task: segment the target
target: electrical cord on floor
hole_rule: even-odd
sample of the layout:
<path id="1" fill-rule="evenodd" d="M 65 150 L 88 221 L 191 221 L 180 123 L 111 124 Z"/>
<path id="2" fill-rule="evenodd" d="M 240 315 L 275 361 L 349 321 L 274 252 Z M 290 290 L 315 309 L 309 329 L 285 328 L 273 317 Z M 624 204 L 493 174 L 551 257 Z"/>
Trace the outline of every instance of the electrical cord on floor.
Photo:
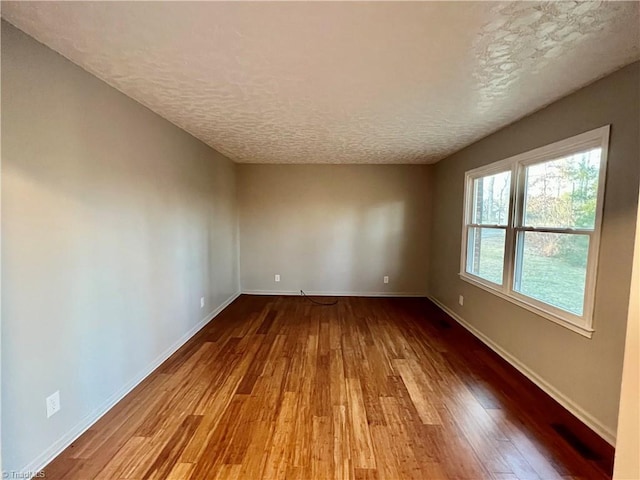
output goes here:
<path id="1" fill-rule="evenodd" d="M 301 295 L 305 297 L 308 300 L 317 305 L 324 306 L 332 306 L 337 304 L 338 303 L 338 299 L 334 300 L 333 302 L 327 303 L 317 301 L 308 296 L 303 290 L 300 290 Z"/>

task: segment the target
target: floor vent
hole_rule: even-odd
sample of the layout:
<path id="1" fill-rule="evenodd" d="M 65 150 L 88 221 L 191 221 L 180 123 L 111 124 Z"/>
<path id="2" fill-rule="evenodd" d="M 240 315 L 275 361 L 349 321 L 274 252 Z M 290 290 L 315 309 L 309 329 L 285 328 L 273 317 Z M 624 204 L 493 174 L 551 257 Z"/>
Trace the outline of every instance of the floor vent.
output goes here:
<path id="1" fill-rule="evenodd" d="M 444 319 L 438 319 L 437 324 L 438 327 L 442 329 L 449 329 L 451 328 L 451 324 L 447 321 Z"/>
<path id="2" fill-rule="evenodd" d="M 593 451 L 572 432 L 569 428 L 562 424 L 554 423 L 551 425 L 554 430 L 576 451 L 584 458 L 588 460 L 599 460 L 600 456 Z"/>

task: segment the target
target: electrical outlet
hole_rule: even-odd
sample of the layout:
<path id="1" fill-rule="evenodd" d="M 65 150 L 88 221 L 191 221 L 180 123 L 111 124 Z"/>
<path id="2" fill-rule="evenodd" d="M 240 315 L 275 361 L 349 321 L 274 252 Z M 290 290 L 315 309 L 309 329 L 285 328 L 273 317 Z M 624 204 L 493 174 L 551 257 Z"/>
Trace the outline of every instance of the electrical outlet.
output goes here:
<path id="1" fill-rule="evenodd" d="M 384 284 L 388 284 L 389 282 L 389 276 L 384 276 L 383 278 L 383 282 Z"/>
<path id="2" fill-rule="evenodd" d="M 205 298 L 203 297 L 201 297 L 200 302 L 200 307 L 203 308 L 204 308 L 205 302 Z"/>
<path id="3" fill-rule="evenodd" d="M 274 278 L 275 282 L 280 282 L 280 276 L 279 274 L 275 274 Z"/>
<path id="4" fill-rule="evenodd" d="M 60 399 L 60 392 L 56 391 L 55 393 L 46 398 L 47 418 L 49 418 L 60 410 L 61 406 Z"/>
<path id="5" fill-rule="evenodd" d="M 459 295 L 459 305 L 463 306 L 464 304 L 464 297 L 461 295 Z"/>

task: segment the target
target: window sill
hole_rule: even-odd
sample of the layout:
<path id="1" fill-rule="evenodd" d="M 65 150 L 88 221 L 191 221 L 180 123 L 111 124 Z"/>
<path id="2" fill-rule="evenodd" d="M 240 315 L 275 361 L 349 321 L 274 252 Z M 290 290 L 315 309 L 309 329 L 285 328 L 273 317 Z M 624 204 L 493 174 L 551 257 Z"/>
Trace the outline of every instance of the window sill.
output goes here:
<path id="1" fill-rule="evenodd" d="M 507 294 L 500 290 L 492 287 L 470 276 L 463 273 L 459 273 L 460 278 L 464 281 L 497 296 L 538 315 L 548 320 L 564 327 L 587 338 L 592 338 L 594 330 L 574 323 L 567 320 L 519 299 Z"/>

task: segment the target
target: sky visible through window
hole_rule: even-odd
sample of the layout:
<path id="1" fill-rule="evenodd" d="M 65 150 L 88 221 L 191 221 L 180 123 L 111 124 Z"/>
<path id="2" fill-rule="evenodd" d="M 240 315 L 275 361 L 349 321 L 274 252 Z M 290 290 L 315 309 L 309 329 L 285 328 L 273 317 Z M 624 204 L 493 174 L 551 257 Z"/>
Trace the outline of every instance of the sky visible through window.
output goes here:
<path id="1" fill-rule="evenodd" d="M 569 156 L 527 166 L 525 181 L 523 223 L 526 227 L 593 230 L 595 224 L 601 149 L 597 148 Z M 519 268 L 515 273 L 515 290 L 523 294 L 580 316 L 583 312 L 589 245 L 589 236 L 576 233 L 519 232 L 518 250 Z M 469 229 L 467 256 L 467 272 L 501 285 L 503 277 L 505 246 L 505 233 L 503 229 L 475 227 Z M 475 179 L 473 185 L 472 223 L 488 225 L 506 225 L 508 221 L 510 185 L 510 171 Z"/>

